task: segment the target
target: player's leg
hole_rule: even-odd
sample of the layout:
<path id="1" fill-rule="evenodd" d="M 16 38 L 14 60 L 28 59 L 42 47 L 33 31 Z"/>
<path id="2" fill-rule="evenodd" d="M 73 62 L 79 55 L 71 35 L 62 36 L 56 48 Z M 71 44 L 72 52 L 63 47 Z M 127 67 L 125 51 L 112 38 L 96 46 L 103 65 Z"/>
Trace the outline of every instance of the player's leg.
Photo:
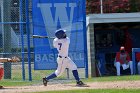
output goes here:
<path id="1" fill-rule="evenodd" d="M 129 61 L 130 71 L 131 69 L 131 75 L 133 75 L 133 62 L 131 61 Z"/>
<path id="2" fill-rule="evenodd" d="M 47 84 L 49 80 L 54 78 L 57 77 L 55 73 L 54 73 L 50 74 L 50 75 L 45 77 L 44 79 L 43 77 L 43 82 L 44 86 L 47 86 Z"/>
<path id="3" fill-rule="evenodd" d="M 115 66 L 117 71 L 117 76 L 120 76 L 120 66 L 121 66 L 120 62 L 115 62 Z"/>
<path id="4" fill-rule="evenodd" d="M 55 73 L 57 77 L 61 76 L 63 72 L 64 72 L 67 67 L 67 61 L 66 63 L 67 59 L 65 58 L 58 58 L 58 66 L 56 71 L 55 72 Z"/>
<path id="5" fill-rule="evenodd" d="M 61 75 L 65 70 L 66 66 L 65 67 L 66 63 L 65 61 L 64 63 L 65 59 L 66 58 L 59 58 L 58 56 L 57 60 L 58 66 L 56 71 L 48 76 L 47 75 L 44 79 L 43 77 L 43 82 L 44 86 L 47 86 L 47 82 L 51 79 L 55 78 Z"/>
<path id="6" fill-rule="evenodd" d="M 50 74 L 50 75 L 45 77 L 44 79 L 43 77 L 43 82 L 44 86 L 47 86 L 47 84 L 49 80 L 54 78 L 57 77 L 55 73 L 54 73 Z"/>
<path id="7" fill-rule="evenodd" d="M 71 71 L 72 69 L 72 72 L 78 86 L 86 85 L 80 80 L 79 75 L 77 69 L 77 67 L 75 63 L 69 58 L 68 58 L 67 62 L 68 60 L 67 64 L 68 62 L 68 67 Z"/>
<path id="8" fill-rule="evenodd" d="M 0 71 L 1 69 L 0 77 L 0 81 L 2 79 L 3 75 L 3 68 L 0 64 Z M 0 89 L 2 89 L 4 87 L 0 85 Z"/>
<path id="9" fill-rule="evenodd" d="M 76 64 L 69 58 L 67 58 L 68 67 L 71 71 L 72 70 L 73 75 L 76 80 L 76 81 L 80 81 L 79 74 L 78 73 Z"/>
<path id="10" fill-rule="evenodd" d="M 0 89 L 2 89 L 4 87 L 0 85 Z"/>
<path id="11" fill-rule="evenodd" d="M 140 63 L 139 61 L 137 65 L 138 73 L 140 76 Z"/>

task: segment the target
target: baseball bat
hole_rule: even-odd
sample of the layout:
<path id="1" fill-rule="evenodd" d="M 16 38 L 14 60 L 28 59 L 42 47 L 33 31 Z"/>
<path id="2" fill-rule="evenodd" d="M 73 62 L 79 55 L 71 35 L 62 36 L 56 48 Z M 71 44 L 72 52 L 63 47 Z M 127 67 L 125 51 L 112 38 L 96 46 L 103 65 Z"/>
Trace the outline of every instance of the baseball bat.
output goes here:
<path id="1" fill-rule="evenodd" d="M 33 38 L 47 38 L 54 39 L 55 37 L 44 36 L 38 35 L 33 35 Z"/>

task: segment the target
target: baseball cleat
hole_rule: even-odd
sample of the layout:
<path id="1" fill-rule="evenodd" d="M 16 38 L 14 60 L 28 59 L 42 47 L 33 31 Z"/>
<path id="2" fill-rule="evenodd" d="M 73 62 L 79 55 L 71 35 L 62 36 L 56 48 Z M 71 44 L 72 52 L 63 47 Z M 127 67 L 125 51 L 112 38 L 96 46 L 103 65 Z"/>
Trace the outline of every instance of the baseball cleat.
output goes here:
<path id="1" fill-rule="evenodd" d="M 81 81 L 77 81 L 76 87 L 77 86 L 88 86 L 85 84 Z"/>
<path id="2" fill-rule="evenodd" d="M 1 86 L 0 85 L 0 89 L 3 89 L 5 87 Z"/>
<path id="3" fill-rule="evenodd" d="M 47 82 L 46 78 L 43 78 L 43 82 L 44 86 L 47 86 L 48 80 Z"/>

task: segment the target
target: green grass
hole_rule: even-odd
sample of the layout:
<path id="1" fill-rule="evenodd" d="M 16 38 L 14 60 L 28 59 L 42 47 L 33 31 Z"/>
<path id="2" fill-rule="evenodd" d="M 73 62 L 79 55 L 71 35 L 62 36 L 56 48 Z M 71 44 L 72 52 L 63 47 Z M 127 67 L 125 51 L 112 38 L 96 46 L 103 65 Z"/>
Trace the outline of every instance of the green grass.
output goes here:
<path id="1" fill-rule="evenodd" d="M 140 91 L 140 89 L 87 89 L 83 90 L 84 89 L 80 90 L 72 90 L 58 91 L 54 91 L 40 92 L 33 92 L 36 93 L 139 93 Z"/>
<path id="2" fill-rule="evenodd" d="M 123 80 L 127 81 L 132 80 L 130 81 L 136 80 L 140 80 L 140 75 L 129 75 L 125 76 L 112 76 L 98 77 L 94 77 L 89 79 L 85 79 L 82 81 L 89 82 L 99 82 L 112 81 L 125 81 Z"/>
<path id="3" fill-rule="evenodd" d="M 43 78 L 41 77 L 44 77 L 49 74 L 55 71 L 53 70 L 32 70 L 32 80 L 39 80 Z M 14 69 L 13 71 L 12 69 L 12 80 L 20 80 L 18 81 L 22 80 L 22 75 L 21 70 Z M 25 76 L 26 79 L 28 79 L 28 71 L 26 71 Z"/>
<path id="4" fill-rule="evenodd" d="M 27 81 L 20 81 L 6 80 L 2 80 L 1 82 L 0 80 L 0 85 L 5 86 L 24 86 L 31 85 L 39 83 L 40 82 L 34 81 L 29 81 L 31 82 Z"/>

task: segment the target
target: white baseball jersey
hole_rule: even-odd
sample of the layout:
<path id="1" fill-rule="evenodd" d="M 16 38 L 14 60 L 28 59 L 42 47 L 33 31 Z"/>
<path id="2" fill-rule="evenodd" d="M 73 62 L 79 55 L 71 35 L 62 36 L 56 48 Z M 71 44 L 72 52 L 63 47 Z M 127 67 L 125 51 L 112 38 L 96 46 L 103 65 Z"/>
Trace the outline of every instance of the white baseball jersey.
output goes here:
<path id="1" fill-rule="evenodd" d="M 57 49 L 59 53 L 58 55 L 62 56 L 63 57 L 67 57 L 68 56 L 68 52 L 70 41 L 71 40 L 67 37 L 68 38 L 61 39 L 55 38 L 53 42 L 54 47 L 57 48 Z"/>
<path id="2" fill-rule="evenodd" d="M 71 69 L 72 70 L 77 70 L 77 67 L 75 63 L 68 57 L 68 53 L 69 49 L 70 40 L 67 36 L 66 38 L 62 39 L 55 38 L 53 42 L 53 45 L 56 49 L 57 47 L 58 52 L 58 56 L 57 60 L 58 66 L 56 71 L 55 72 L 56 76 L 60 76 L 65 70 L 67 68 Z"/>

